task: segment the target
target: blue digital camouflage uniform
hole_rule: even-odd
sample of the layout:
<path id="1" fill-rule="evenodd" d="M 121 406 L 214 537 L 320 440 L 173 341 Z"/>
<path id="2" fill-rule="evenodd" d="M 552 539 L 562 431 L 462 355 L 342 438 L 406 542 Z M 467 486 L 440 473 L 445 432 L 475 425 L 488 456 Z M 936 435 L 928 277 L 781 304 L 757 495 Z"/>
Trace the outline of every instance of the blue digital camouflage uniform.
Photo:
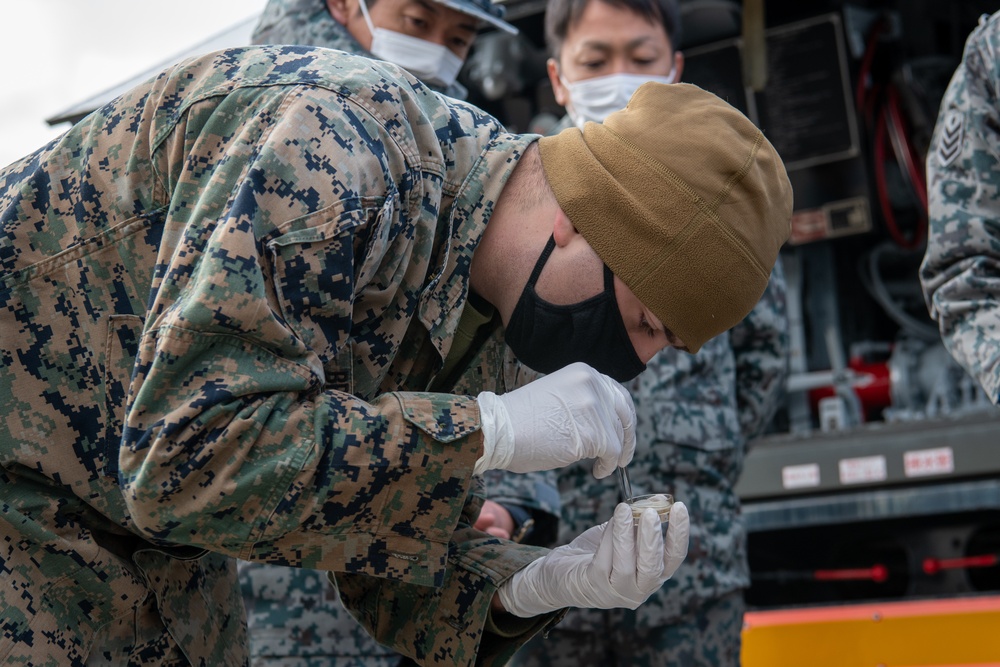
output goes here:
<path id="1" fill-rule="evenodd" d="M 345 26 L 331 16 L 324 0 L 269 0 L 255 29 L 252 38 L 253 44 L 287 44 L 316 46 L 342 50 L 349 53 L 375 58 L 348 31 Z M 466 99 L 469 91 L 457 81 L 445 88 L 425 84 L 437 91 L 459 99 Z M 369 5 L 375 4 L 369 0 Z"/>
<path id="2" fill-rule="evenodd" d="M 499 583 L 545 551 L 488 537 L 467 527 L 479 511 L 471 472 L 482 446 L 475 398 L 427 392 L 447 354 L 468 294 L 468 266 L 499 192 L 533 136 L 509 135 L 495 120 L 472 106 L 437 95 L 394 66 L 323 49 L 254 47 L 208 54 L 174 66 L 90 115 L 56 141 L 0 171 L 0 481 L 1 664 L 242 665 L 249 661 L 234 558 L 334 571 L 345 603 L 378 639 L 425 662 L 497 664 L 558 613 L 484 632 L 490 601 Z M 495 332 L 466 385 L 505 389 L 504 346 Z"/>
<path id="3" fill-rule="evenodd" d="M 964 55 L 944 95 L 927 158 L 929 229 L 927 247 L 919 275 L 931 316 L 938 322 L 945 346 L 973 377 L 977 378 L 992 401 L 1000 404 L 1000 87 L 1000 12 L 983 18 L 967 40 Z"/>
<path id="4" fill-rule="evenodd" d="M 376 667 L 395 665 L 399 662 L 399 655 L 374 641 L 340 603 L 336 589 L 326 583 L 325 578 L 313 571 L 267 564 L 240 562 L 238 568 L 241 587 L 246 607 L 253 664 L 286 667 L 317 667 L 331 664 Z M 294 44 L 332 48 L 367 57 L 373 57 L 328 11 L 325 0 L 269 0 L 252 37 L 253 43 Z M 554 527 L 559 507 L 553 472 L 514 476 L 500 471 L 487 471 L 489 479 L 517 478 L 506 484 L 504 500 L 532 508 L 551 517 L 547 524 Z M 459 82 L 443 90 L 430 87 L 462 100 L 468 92 Z M 516 375 L 522 381 L 530 376 L 522 367 Z M 454 391 L 454 387 L 435 387 L 440 390 Z"/>
<path id="5" fill-rule="evenodd" d="M 746 532 L 734 488 L 743 466 L 748 441 L 762 433 L 778 407 L 787 375 L 788 341 L 784 276 L 779 262 L 760 301 L 746 319 L 728 332 L 708 341 L 695 356 L 668 347 L 656 355 L 641 375 L 628 385 L 637 409 L 637 451 L 628 471 L 634 494 L 668 492 L 687 504 L 692 519 L 688 557 L 671 579 L 636 610 L 573 610 L 545 637 L 537 636 L 516 654 L 512 663 L 520 666 L 595 667 L 621 666 L 722 667 L 739 665 L 744 591 L 749 585 Z M 559 488 L 562 498 L 561 544 L 569 541 L 582 528 L 608 519 L 621 498 L 617 484 L 610 480 L 594 480 L 587 464 L 578 464 L 559 470 Z"/>

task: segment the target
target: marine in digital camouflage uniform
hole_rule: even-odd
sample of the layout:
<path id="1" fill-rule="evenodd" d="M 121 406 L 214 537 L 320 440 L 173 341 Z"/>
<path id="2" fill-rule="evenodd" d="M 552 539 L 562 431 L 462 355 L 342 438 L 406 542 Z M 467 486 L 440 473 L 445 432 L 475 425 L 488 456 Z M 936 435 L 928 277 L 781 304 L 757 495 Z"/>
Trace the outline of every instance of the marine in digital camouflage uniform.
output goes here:
<path id="1" fill-rule="evenodd" d="M 328 50 L 287 47 L 234 49 L 182 62 L 105 106 L 49 145 L 0 171 L 0 486 L 3 490 L 0 560 L 0 663 L 43 665 L 245 665 L 247 640 L 234 558 L 337 571 L 341 595 L 379 638 L 424 660 L 463 664 L 498 662 L 557 614 L 544 614 L 484 635 L 490 601 L 501 580 L 546 552 L 496 540 L 466 527 L 480 511 L 472 471 L 482 440 L 475 397 L 398 391 L 435 388 L 436 374 L 460 320 L 471 258 L 501 188 L 533 136 L 508 135 L 494 119 L 469 105 L 439 97 L 393 66 Z M 506 390 L 520 381 L 495 328 L 453 388 Z"/>
<path id="2" fill-rule="evenodd" d="M 1000 403 L 1000 88 L 1000 12 L 983 18 L 968 38 L 962 60 L 945 92 L 927 158 L 929 229 L 927 247 L 919 275 L 931 316 L 938 322 L 945 346 L 960 364 L 980 382 L 993 403 Z"/>
<path id="3" fill-rule="evenodd" d="M 399 662 L 399 655 L 375 642 L 341 605 L 335 588 L 327 582 L 324 573 L 261 563 L 240 562 L 238 568 L 247 614 L 252 660 L 254 664 L 288 667 L 312 667 L 322 665 L 366 665 L 372 667 L 395 665 Z M 291 44 L 327 47 L 367 57 L 373 57 L 343 25 L 331 16 L 325 0 L 269 0 L 252 37 L 254 44 Z M 504 481 L 504 496 L 493 498 L 524 510 L 521 522 L 539 527 L 534 544 L 554 539 L 559 507 L 554 472 L 515 475 L 499 471 L 487 471 L 487 479 Z M 428 87 L 460 99 L 466 98 L 467 90 L 458 81 L 444 89 L 425 82 Z M 498 9 L 485 0 L 479 0 L 485 11 Z M 525 379 L 530 372 L 522 367 L 518 376 Z"/>
<path id="4" fill-rule="evenodd" d="M 694 356 L 668 347 L 656 355 L 642 374 L 628 385 L 637 409 L 637 450 L 628 470 L 634 494 L 666 492 L 687 503 L 692 517 L 689 553 L 684 563 L 665 585 L 636 610 L 573 610 L 544 637 L 538 635 L 516 654 L 511 664 L 521 667 L 612 667 L 719 667 L 739 665 L 744 591 L 749 585 L 746 531 L 734 487 L 742 470 L 748 442 L 763 432 L 779 405 L 787 372 L 788 343 L 785 282 L 779 261 L 761 301 L 741 324 L 707 342 Z M 562 498 L 561 544 L 570 540 L 581 527 L 608 518 L 621 498 L 618 486 L 610 479 L 595 480 L 584 464 L 559 470 L 559 488 Z"/>

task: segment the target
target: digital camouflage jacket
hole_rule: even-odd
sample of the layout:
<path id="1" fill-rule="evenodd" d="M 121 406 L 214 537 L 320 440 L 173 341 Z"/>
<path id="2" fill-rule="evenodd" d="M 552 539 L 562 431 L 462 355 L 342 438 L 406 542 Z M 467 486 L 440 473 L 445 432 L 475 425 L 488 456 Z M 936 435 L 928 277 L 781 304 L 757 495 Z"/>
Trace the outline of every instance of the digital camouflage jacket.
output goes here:
<path id="1" fill-rule="evenodd" d="M 933 318 L 938 322 L 944 343 L 951 354 L 981 384 L 992 402 L 1000 404 L 1000 12 L 983 18 L 966 42 L 964 55 L 944 95 L 927 158 L 929 229 L 927 247 L 920 274 L 924 295 Z"/>
<path id="2" fill-rule="evenodd" d="M 396 67 L 323 49 L 250 47 L 214 53 L 176 65 L 98 110 L 46 147 L 0 171 L 0 486 L 3 490 L 0 561 L 0 662 L 78 666 L 104 651 L 102 630 L 155 596 L 159 622 L 135 627 L 136 636 L 176 642 L 192 664 L 237 665 L 247 662 L 245 630 L 232 557 L 334 571 L 346 603 L 379 640 L 424 662 L 501 662 L 553 614 L 504 637 L 482 631 L 495 587 L 544 551 L 495 540 L 467 528 L 473 466 L 482 449 L 475 398 L 426 392 L 449 349 L 467 295 L 469 263 L 504 183 L 533 136 L 510 135 L 488 114 L 430 91 Z M 147 665 L 162 662 L 156 652 L 132 658 Z"/>

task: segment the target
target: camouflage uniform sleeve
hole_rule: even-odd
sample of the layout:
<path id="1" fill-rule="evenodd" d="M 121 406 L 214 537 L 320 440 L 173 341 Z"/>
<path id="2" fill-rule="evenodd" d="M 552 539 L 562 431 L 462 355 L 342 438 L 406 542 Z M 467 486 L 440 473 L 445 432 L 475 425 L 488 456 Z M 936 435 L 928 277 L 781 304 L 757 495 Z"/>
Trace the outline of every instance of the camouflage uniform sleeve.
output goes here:
<path id="1" fill-rule="evenodd" d="M 927 249 L 920 271 L 921 284 L 931 316 L 938 322 L 943 341 L 952 356 L 981 384 L 994 404 L 1000 402 L 1000 102 L 997 87 L 1000 76 L 1000 12 L 983 21 L 968 39 L 962 61 L 953 76 L 942 102 L 927 159 L 929 225 Z"/>
<path id="2" fill-rule="evenodd" d="M 449 543 L 469 491 L 474 463 L 482 451 L 478 406 L 473 397 L 392 391 L 368 402 L 338 387 L 331 375 L 366 352 L 355 345 L 395 345 L 394 320 L 384 323 L 364 340 L 349 336 L 359 285 L 386 263 L 417 262 L 388 242 L 398 237 L 373 239 L 375 220 L 388 230 L 399 203 L 383 161 L 403 162 L 398 153 L 378 154 L 369 140 L 348 157 L 342 144 L 381 130 L 362 114 L 330 115 L 325 110 L 345 103 L 325 89 L 297 88 L 288 94 L 278 89 L 240 90 L 193 105 L 170 133 L 153 132 L 158 186 L 171 197 L 164 234 L 178 250 L 161 255 L 130 389 L 119 461 L 123 494 L 136 527 L 155 543 L 193 545 L 240 558 L 308 568 L 355 572 L 429 586 L 443 584 Z M 297 210 L 331 188 L 329 168 L 297 153 L 320 141 L 317 152 L 336 165 L 347 159 L 355 170 L 343 178 L 362 195 L 335 199 L 302 214 Z M 199 155 L 215 166 L 214 171 L 200 169 Z M 206 127 L 190 137 L 189 127 Z"/>
<path id="3" fill-rule="evenodd" d="M 789 339 L 786 306 L 786 285 L 783 271 L 779 257 L 762 298 L 748 316 L 730 331 L 730 343 L 734 352 L 736 371 L 736 394 L 741 431 L 747 442 L 760 435 L 773 417 L 784 394 L 784 387 L 788 373 L 788 357 Z"/>
<path id="4" fill-rule="evenodd" d="M 481 444 L 476 399 L 429 394 L 387 393 L 371 404 L 331 390 L 302 403 L 286 393 L 259 391 L 265 395 L 230 403 L 194 420 L 215 422 L 204 429 L 197 425 L 188 434 L 178 425 L 173 433 L 152 437 L 148 452 L 134 445 L 121 455 L 128 504 L 142 529 L 154 540 L 204 547 L 240 558 L 293 566 L 358 572 L 436 587 L 443 582 L 447 545 L 459 517 Z M 251 349 L 229 350 L 233 357 L 242 356 L 247 368 L 259 368 L 258 382 L 287 381 L 279 373 L 262 371 L 268 355 L 250 356 Z M 182 387 L 183 381 L 165 369 L 153 370 L 148 377 L 160 389 Z M 218 377 L 214 361 L 197 357 L 184 360 L 188 369 L 198 363 L 198 374 Z M 205 438 L 205 432 L 234 432 L 232 437 Z M 243 389 L 258 393 L 245 370 Z M 162 419 L 173 426 L 176 415 L 164 410 Z M 176 453 L 184 447 L 197 453 L 190 457 Z"/>
<path id="5" fill-rule="evenodd" d="M 504 614 L 491 616 L 490 603 L 499 586 L 515 572 L 549 551 L 543 548 L 516 544 L 489 536 L 469 526 L 481 509 L 482 500 L 478 491 L 470 500 L 463 513 L 462 521 L 449 546 L 448 567 L 444 585 L 437 588 L 383 581 L 369 576 L 332 572 L 330 578 L 338 588 L 343 604 L 378 642 L 414 659 L 418 664 L 477 665 L 504 665 L 522 645 L 539 632 L 561 620 L 566 609 L 524 620 Z"/>

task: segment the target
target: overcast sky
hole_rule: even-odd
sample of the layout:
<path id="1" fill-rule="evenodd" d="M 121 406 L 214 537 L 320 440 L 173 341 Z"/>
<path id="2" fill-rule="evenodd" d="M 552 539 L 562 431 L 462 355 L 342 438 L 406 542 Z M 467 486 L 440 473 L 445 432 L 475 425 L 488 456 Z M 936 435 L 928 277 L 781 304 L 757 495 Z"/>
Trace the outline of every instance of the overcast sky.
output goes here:
<path id="1" fill-rule="evenodd" d="M 0 168 L 34 150 L 67 129 L 67 124 L 53 129 L 45 120 L 96 94 L 124 82 L 262 11 L 265 0 L 0 0 Z"/>

